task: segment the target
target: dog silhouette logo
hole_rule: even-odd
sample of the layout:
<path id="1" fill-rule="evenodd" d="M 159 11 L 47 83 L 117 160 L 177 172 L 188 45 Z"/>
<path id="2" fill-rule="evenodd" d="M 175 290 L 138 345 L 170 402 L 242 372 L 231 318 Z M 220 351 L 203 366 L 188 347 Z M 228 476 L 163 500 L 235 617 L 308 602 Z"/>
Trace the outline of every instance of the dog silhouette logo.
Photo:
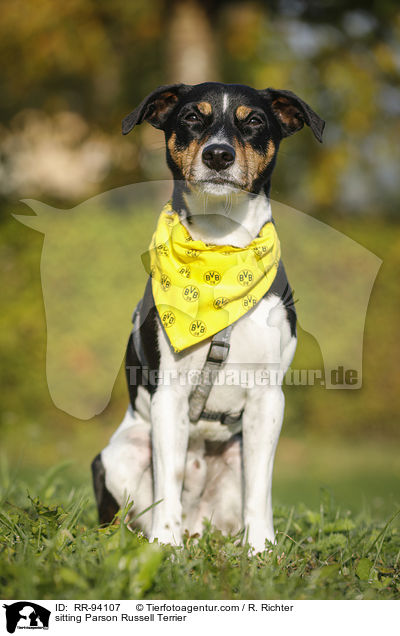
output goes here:
<path id="1" fill-rule="evenodd" d="M 35 603 L 31 602 L 20 601 L 9 605 L 5 604 L 3 606 L 6 611 L 6 625 L 8 633 L 14 633 L 16 629 L 48 629 L 50 616 L 51 612 L 47 609 Z"/>

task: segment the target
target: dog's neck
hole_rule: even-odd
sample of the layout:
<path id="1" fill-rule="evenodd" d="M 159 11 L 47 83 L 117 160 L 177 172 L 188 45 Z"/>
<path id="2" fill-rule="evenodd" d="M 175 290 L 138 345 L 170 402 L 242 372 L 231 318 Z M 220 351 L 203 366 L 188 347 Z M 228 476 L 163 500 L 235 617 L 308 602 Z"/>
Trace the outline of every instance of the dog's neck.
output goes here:
<path id="1" fill-rule="evenodd" d="M 236 190 L 228 194 L 216 195 L 202 192 L 188 191 L 181 194 L 179 207 L 178 211 L 182 222 L 194 240 L 200 240 L 205 243 L 213 245 L 231 245 L 237 247 L 246 247 L 257 237 L 261 229 L 271 218 L 271 208 L 269 200 L 265 193 L 256 195 Z"/>

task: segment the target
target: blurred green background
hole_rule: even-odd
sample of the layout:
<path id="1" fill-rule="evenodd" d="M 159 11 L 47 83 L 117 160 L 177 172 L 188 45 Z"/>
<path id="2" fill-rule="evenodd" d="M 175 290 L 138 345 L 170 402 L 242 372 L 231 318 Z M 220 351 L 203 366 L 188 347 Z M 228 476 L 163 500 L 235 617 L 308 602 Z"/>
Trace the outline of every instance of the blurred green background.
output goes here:
<path id="1" fill-rule="evenodd" d="M 318 502 L 320 486 L 330 488 L 341 505 L 356 508 L 366 507 L 383 517 L 399 506 L 399 344 L 398 282 L 400 271 L 399 191 L 400 91 L 400 9 L 395 1 L 308 2 L 289 0 L 265 2 L 135 1 L 75 0 L 62 4 L 47 0 L 3 0 L 0 24 L 0 209 L 1 213 L 0 262 L 3 284 L 0 338 L 1 348 L 1 447 L 14 474 L 27 478 L 64 459 L 74 460 L 67 475 L 72 484 L 89 483 L 89 462 L 106 443 L 128 406 L 123 372 L 118 376 L 110 404 L 101 415 L 88 421 L 79 421 L 57 409 L 51 401 L 46 382 L 46 325 L 40 281 L 40 263 L 43 235 L 17 223 L 10 213 L 30 213 L 21 198 L 34 197 L 60 208 L 70 208 L 96 194 L 134 182 L 169 178 L 164 159 L 162 133 L 145 124 L 127 138 L 120 136 L 120 121 L 155 86 L 180 81 L 191 83 L 213 80 L 292 90 L 309 103 L 327 122 L 324 143 L 321 147 L 307 130 L 283 142 L 272 186 L 272 198 L 310 214 L 356 240 L 383 260 L 371 297 L 365 326 L 363 388 L 356 391 L 331 391 L 316 387 L 287 387 L 286 392 L 286 416 L 276 464 L 274 488 L 275 503 Z M 320 368 L 322 363 L 318 342 L 300 328 L 294 368 Z M 153 223 L 143 218 L 140 228 L 146 250 Z M 141 294 L 142 282 L 135 280 L 131 309 Z M 80 359 L 81 342 L 74 342 L 71 354 Z M 130 316 L 120 328 L 128 337 Z M 337 335 L 340 339 L 340 319 L 337 315 Z"/>

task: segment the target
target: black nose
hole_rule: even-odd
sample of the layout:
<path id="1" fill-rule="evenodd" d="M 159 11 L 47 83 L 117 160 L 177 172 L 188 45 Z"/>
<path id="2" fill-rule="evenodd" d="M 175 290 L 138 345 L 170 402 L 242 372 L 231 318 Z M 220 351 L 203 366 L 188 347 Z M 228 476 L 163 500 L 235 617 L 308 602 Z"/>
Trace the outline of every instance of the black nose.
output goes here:
<path id="1" fill-rule="evenodd" d="M 235 152 L 233 148 L 226 144 L 211 144 L 205 148 L 202 154 L 202 159 L 206 166 L 217 171 L 220 171 L 227 168 L 233 164 L 235 159 Z"/>

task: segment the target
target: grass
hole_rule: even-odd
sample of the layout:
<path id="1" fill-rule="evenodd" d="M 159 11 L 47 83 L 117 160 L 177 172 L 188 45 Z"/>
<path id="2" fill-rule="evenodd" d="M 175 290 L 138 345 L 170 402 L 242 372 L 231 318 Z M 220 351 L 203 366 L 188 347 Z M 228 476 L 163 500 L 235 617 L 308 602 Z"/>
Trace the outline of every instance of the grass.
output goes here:
<path id="1" fill-rule="evenodd" d="M 265 553 L 248 557 L 248 547 L 242 545 L 240 536 L 224 537 L 207 522 L 202 537 L 185 536 L 183 548 L 150 544 L 140 535 L 129 532 L 123 523 L 104 528 L 98 528 L 92 495 L 88 486 L 77 488 L 67 486 L 64 464 L 52 469 L 27 485 L 14 477 L 3 464 L 0 524 L 0 597 L 7 599 L 122 599 L 129 598 L 174 599 L 392 599 L 400 598 L 400 511 L 395 511 L 386 521 L 376 520 L 366 510 L 354 514 L 337 506 L 327 490 L 321 491 L 319 506 L 312 507 L 301 504 L 291 507 L 275 507 L 276 545 L 268 545 Z"/>

